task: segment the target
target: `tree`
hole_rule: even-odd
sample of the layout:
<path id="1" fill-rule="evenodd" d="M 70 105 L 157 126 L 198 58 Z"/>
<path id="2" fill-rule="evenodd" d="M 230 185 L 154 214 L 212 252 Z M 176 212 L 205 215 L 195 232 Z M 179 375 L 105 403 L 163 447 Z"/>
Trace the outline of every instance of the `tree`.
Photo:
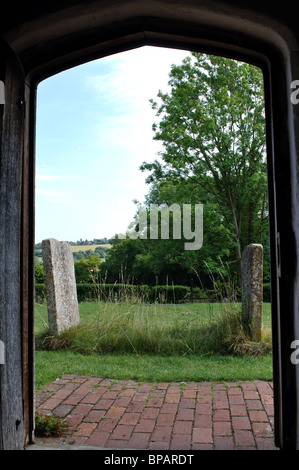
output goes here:
<path id="1" fill-rule="evenodd" d="M 80 259 L 79 261 L 75 261 L 74 266 L 75 271 L 76 283 L 97 283 L 99 274 L 99 267 L 101 260 L 97 256 L 89 255 L 88 259 Z"/>
<path id="2" fill-rule="evenodd" d="M 159 239 L 160 251 L 160 263 L 167 259 L 172 262 L 177 264 L 179 274 L 183 271 L 188 278 L 188 284 L 191 278 L 201 286 L 209 288 L 210 279 L 210 275 L 219 272 L 220 268 L 220 259 L 226 266 L 226 271 L 234 271 L 233 266 L 231 270 L 232 261 L 231 252 L 234 246 L 229 229 L 225 225 L 220 212 L 212 197 L 199 186 L 194 188 L 192 182 L 186 181 L 182 182 L 173 179 L 165 181 L 158 181 L 152 185 L 150 190 L 146 198 L 146 204 L 148 208 L 153 204 L 170 206 L 175 203 L 182 207 L 183 203 L 192 205 L 200 201 L 204 206 L 203 228 L 204 236 L 203 246 L 199 251 L 195 250 L 186 251 L 184 248 L 185 239 L 165 241 Z M 152 259 L 157 256 L 157 249 L 153 248 L 150 250 Z M 191 224 L 194 226 L 193 219 Z"/>
<path id="3" fill-rule="evenodd" d="M 35 263 L 35 283 L 39 284 L 43 284 L 45 282 L 45 278 L 43 265 L 39 264 L 40 263 Z"/>
<path id="4" fill-rule="evenodd" d="M 181 182 L 188 185 L 189 190 L 194 191 L 200 187 L 210 198 L 210 202 L 217 208 L 225 226 L 229 229 L 233 240 L 237 270 L 240 278 L 241 253 L 248 243 L 264 243 L 267 238 L 268 229 L 266 161 L 265 156 L 265 123 L 264 112 L 263 79 L 261 71 L 256 67 L 229 59 L 197 53 L 193 53 L 183 60 L 182 64 L 171 68 L 169 84 L 171 89 L 169 93 L 158 92 L 159 103 L 151 99 L 152 106 L 160 120 L 153 125 L 154 139 L 164 142 L 160 160 L 149 163 L 144 162 L 140 167 L 142 171 L 152 171 L 147 179 L 148 183 L 171 181 Z"/>
<path id="5" fill-rule="evenodd" d="M 129 238 L 121 239 L 117 236 L 111 240 L 111 247 L 108 252 L 108 255 L 104 262 L 101 264 L 100 269 L 101 278 L 109 283 L 133 283 L 137 276 L 134 268 L 134 264 L 136 257 L 140 252 L 141 248 L 140 246 L 141 240 L 132 240 Z"/>
<path id="6" fill-rule="evenodd" d="M 201 187 L 192 192 L 187 184 L 171 181 L 157 183 L 151 187 L 144 205 L 138 203 L 135 219 L 130 225 L 127 238 L 123 239 L 115 238 L 112 243 L 112 247 L 109 251 L 107 260 L 101 264 L 101 277 L 110 283 L 117 282 L 136 282 L 150 285 L 161 284 L 191 285 L 191 278 L 194 285 L 210 289 L 214 286 L 211 281 L 211 274 L 219 273 L 220 258 L 229 265 L 231 261 L 230 250 L 233 247 L 229 231 L 223 224 L 219 213 L 213 204 L 209 201 L 210 197 L 206 194 L 199 194 Z M 180 239 L 173 238 L 172 212 L 169 213 L 169 236 L 166 240 L 160 237 L 152 239 L 150 235 L 150 207 L 153 203 L 158 206 L 171 206 L 174 200 L 180 206 L 186 202 L 190 203 L 199 199 L 205 203 L 204 230 L 207 241 L 199 251 L 191 250 L 186 251 L 184 247 L 186 240 L 183 235 Z M 147 227 L 139 231 L 138 223 L 140 212 L 147 215 Z M 147 230 L 147 238 L 130 238 L 133 229 L 142 234 Z M 159 218 L 159 231 L 161 228 L 161 218 Z M 183 218 L 183 210 L 179 215 Z M 192 226 L 194 221 L 192 216 Z"/>

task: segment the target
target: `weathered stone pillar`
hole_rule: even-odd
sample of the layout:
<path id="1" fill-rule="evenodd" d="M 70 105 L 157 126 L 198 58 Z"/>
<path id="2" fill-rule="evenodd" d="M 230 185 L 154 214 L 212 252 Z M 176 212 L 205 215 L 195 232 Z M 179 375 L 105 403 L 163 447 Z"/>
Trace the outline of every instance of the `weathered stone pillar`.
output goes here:
<path id="1" fill-rule="evenodd" d="M 48 312 L 49 329 L 52 334 L 58 334 L 69 328 L 78 324 L 80 320 L 79 315 L 73 257 L 71 247 L 67 242 L 60 242 L 54 239 L 47 239 L 42 241 L 43 261 L 45 276 L 45 281 L 46 297 Z"/>
<path id="2" fill-rule="evenodd" d="M 259 244 L 250 244 L 245 249 L 242 256 L 242 312 L 244 324 L 247 326 L 253 341 L 260 341 L 262 336 L 262 323 L 263 301 L 263 246 Z"/>

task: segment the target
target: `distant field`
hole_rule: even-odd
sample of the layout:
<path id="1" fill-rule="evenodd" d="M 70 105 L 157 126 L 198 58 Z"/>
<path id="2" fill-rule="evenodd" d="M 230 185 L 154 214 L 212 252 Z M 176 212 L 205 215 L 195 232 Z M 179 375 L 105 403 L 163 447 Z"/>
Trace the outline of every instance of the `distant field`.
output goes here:
<path id="1" fill-rule="evenodd" d="M 81 251 L 93 250 L 93 251 L 98 247 L 102 247 L 107 249 L 111 248 L 112 245 L 110 244 L 99 244 L 95 245 L 87 245 L 71 246 L 72 250 L 73 253 Z M 42 256 L 42 249 L 36 249 L 35 252 L 35 256 Z"/>
<path id="2" fill-rule="evenodd" d="M 87 245 L 71 246 L 72 250 L 72 252 L 74 252 L 92 250 L 94 251 L 97 247 L 101 247 L 109 249 L 112 245 L 108 244 L 99 244 L 97 245 Z"/>

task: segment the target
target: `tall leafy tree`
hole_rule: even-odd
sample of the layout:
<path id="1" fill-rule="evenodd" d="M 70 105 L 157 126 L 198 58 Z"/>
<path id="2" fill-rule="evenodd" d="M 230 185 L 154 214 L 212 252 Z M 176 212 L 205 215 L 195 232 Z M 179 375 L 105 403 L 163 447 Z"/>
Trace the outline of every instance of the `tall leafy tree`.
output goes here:
<path id="1" fill-rule="evenodd" d="M 200 201 L 204 206 L 203 230 L 204 234 L 203 246 L 199 251 L 195 250 L 185 251 L 184 246 L 185 239 L 182 232 L 182 240 L 175 240 L 176 244 L 167 242 L 163 248 L 161 256 L 161 260 L 169 256 L 174 247 L 176 251 L 173 257 L 188 274 L 189 278 L 194 276 L 196 280 L 200 281 L 200 285 L 207 286 L 207 281 L 211 274 L 219 272 L 220 268 L 220 259 L 224 262 L 228 271 L 234 272 L 234 266 L 230 270 L 232 258 L 230 254 L 234 246 L 230 231 L 225 225 L 223 219 L 213 198 L 198 185 L 195 189 L 192 182 L 185 181 L 181 182 L 175 180 L 167 181 L 159 181 L 152 185 L 146 199 L 146 203 L 148 207 L 153 204 L 170 206 L 175 203 L 181 205 L 188 204 L 194 205 Z M 155 257 L 155 250 L 153 249 L 150 254 Z M 193 228 L 195 226 L 194 221 L 192 221 Z M 159 241 L 159 245 L 163 241 Z"/>
<path id="2" fill-rule="evenodd" d="M 264 243 L 267 239 L 267 188 L 265 146 L 265 130 L 263 80 L 261 71 L 256 67 L 229 59 L 197 53 L 193 53 L 184 59 L 181 65 L 172 66 L 169 76 L 170 93 L 159 92 L 157 101 L 151 100 L 152 106 L 160 120 L 153 125 L 154 139 L 164 142 L 160 160 L 142 163 L 141 170 L 151 172 L 147 179 L 148 183 L 171 181 L 187 183 L 189 190 L 193 191 L 199 187 L 210 196 L 210 200 L 217 208 L 225 225 L 230 231 L 234 246 L 235 258 L 239 275 L 242 250 L 249 243 Z"/>

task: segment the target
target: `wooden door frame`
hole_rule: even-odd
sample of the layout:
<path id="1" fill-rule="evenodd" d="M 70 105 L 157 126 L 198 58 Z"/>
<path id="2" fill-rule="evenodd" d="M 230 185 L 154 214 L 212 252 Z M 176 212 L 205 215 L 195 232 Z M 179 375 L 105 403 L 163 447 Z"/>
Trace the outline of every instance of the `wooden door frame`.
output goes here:
<path id="1" fill-rule="evenodd" d="M 296 271 L 297 241 L 299 235 L 294 226 L 294 193 L 297 184 L 292 176 L 292 169 L 295 165 L 296 155 L 291 142 L 298 139 L 299 129 L 293 125 L 298 112 L 289 105 L 288 98 L 289 82 L 295 75 L 287 71 L 286 60 L 278 48 L 266 42 L 257 44 L 253 37 L 238 37 L 225 31 L 201 27 L 196 24 L 183 24 L 179 22 L 167 22 L 151 18 L 136 18 L 123 24 L 111 25 L 109 32 L 109 41 L 102 30 L 102 42 L 98 41 L 83 50 L 71 50 L 62 57 L 54 57 L 41 64 L 35 62 L 33 67 L 26 69 L 26 106 L 22 215 L 22 245 L 21 249 L 22 269 L 22 315 L 24 390 L 23 395 L 26 419 L 25 443 L 32 442 L 34 423 L 34 224 L 35 134 L 36 91 L 39 82 L 55 73 L 87 61 L 143 45 L 152 45 L 181 48 L 222 55 L 251 62 L 264 70 L 267 123 L 268 173 L 270 215 L 270 229 L 273 345 L 275 417 L 275 442 L 278 447 L 285 449 L 298 447 L 298 372 L 290 360 L 290 343 L 299 333 L 295 320 L 296 289 L 297 275 Z M 293 62 L 289 61 L 289 69 L 296 71 L 299 63 L 298 57 L 293 57 Z M 294 253 L 293 260 L 288 259 L 288 248 Z"/>

